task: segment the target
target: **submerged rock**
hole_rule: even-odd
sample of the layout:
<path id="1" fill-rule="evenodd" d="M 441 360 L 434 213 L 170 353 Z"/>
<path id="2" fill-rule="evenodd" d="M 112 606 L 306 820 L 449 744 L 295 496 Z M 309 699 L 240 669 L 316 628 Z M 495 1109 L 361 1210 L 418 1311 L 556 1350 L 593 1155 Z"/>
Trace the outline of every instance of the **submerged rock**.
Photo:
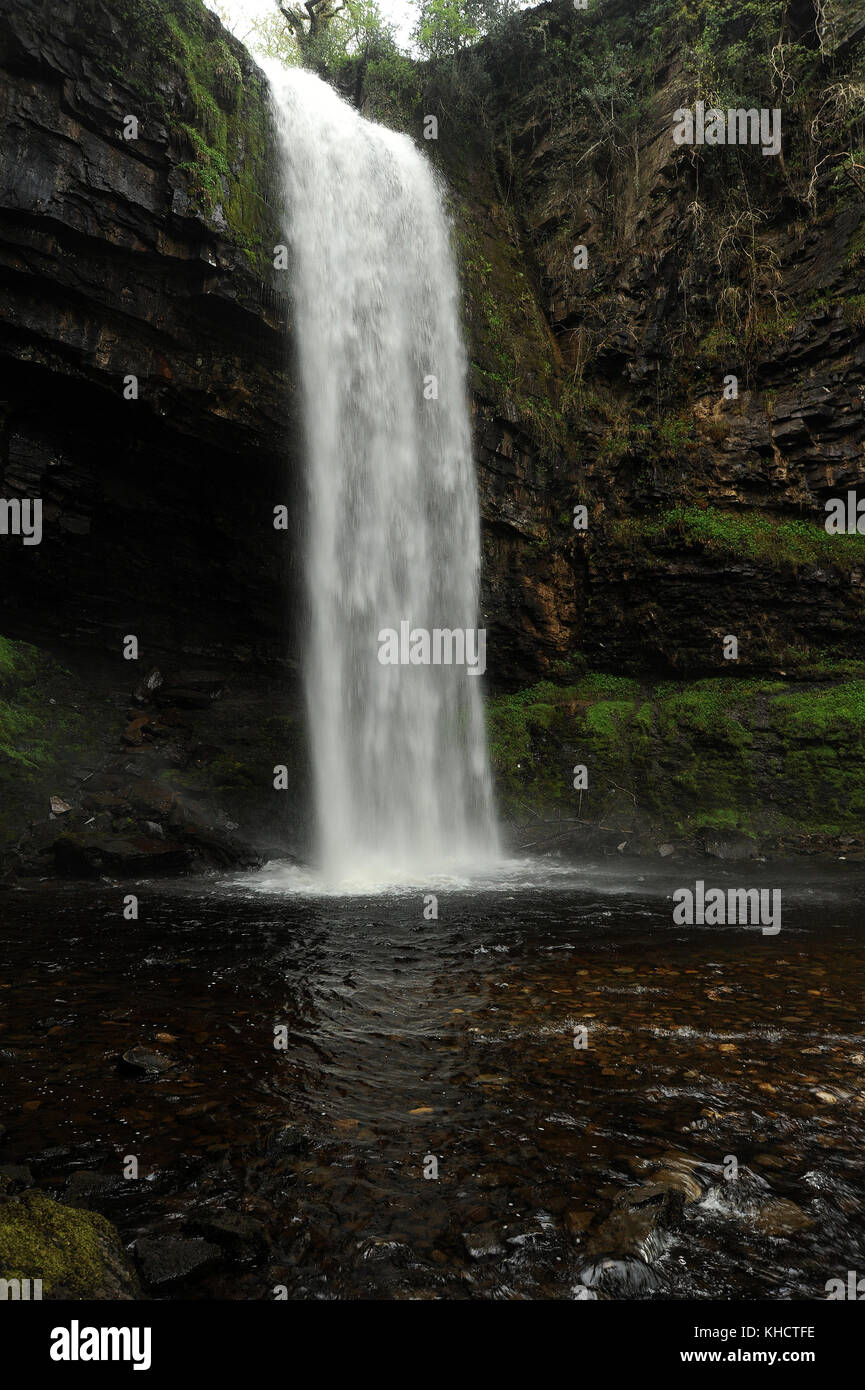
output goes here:
<path id="1" fill-rule="evenodd" d="M 658 1280 L 652 1269 L 644 1262 L 637 1258 L 625 1259 L 608 1258 L 598 1260 L 583 1267 L 580 1273 L 582 1284 L 590 1290 L 598 1290 L 611 1297 L 645 1296 L 657 1288 Z"/>
<path id="2" fill-rule="evenodd" d="M 491 1229 L 480 1229 L 472 1232 L 464 1233 L 462 1238 L 467 1253 L 472 1260 L 479 1260 L 500 1256 L 505 1253 L 505 1249 L 497 1232 Z"/>
<path id="3" fill-rule="evenodd" d="M 175 1064 L 172 1060 L 161 1053 L 138 1046 L 123 1052 L 120 1061 L 121 1065 L 135 1072 L 153 1074 L 159 1074 L 171 1069 Z"/>
<path id="4" fill-rule="evenodd" d="M 763 1234 L 773 1236 L 789 1235 L 801 1230 L 806 1230 L 814 1227 L 815 1223 L 796 1203 L 787 1199 L 776 1199 L 768 1203 L 758 1211 L 754 1218 L 754 1227 Z"/>

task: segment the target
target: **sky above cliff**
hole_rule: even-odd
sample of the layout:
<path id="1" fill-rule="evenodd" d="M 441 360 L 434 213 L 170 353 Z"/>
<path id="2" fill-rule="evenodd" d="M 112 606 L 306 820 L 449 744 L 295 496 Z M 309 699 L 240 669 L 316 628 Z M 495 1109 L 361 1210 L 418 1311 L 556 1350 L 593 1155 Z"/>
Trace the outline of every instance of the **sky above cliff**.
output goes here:
<path id="1" fill-rule="evenodd" d="M 243 40 L 248 32 L 252 22 L 274 12 L 276 7 L 274 0 L 219 0 L 220 9 L 230 18 L 230 27 L 237 37 Z M 379 0 L 379 5 L 382 12 L 396 27 L 400 44 L 408 48 L 410 33 L 416 21 L 416 7 L 407 0 Z"/>

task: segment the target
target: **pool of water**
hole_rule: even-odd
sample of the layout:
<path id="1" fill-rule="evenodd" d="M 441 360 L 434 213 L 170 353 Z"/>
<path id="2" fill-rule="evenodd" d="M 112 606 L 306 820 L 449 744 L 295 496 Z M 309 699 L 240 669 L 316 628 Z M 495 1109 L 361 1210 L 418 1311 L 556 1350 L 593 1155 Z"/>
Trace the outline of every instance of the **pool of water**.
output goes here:
<path id="1" fill-rule="evenodd" d="M 105 1177 L 96 1206 L 116 1223 L 124 1240 L 194 1233 L 210 1214 L 232 1212 L 240 1235 L 217 1260 L 153 1292 L 154 1297 L 268 1299 L 279 1286 L 292 1298 L 572 1298 L 591 1285 L 601 1297 L 823 1298 L 826 1280 L 865 1268 L 865 927 L 865 874 L 855 866 L 561 864 L 536 860 L 428 887 L 380 888 L 342 897 L 280 865 L 254 875 L 133 885 L 39 886 L 2 894 L 3 969 L 0 978 L 0 1116 L 4 1161 L 30 1164 L 39 1185 L 62 1199 L 70 1176 L 83 1169 Z M 755 928 L 673 926 L 671 894 L 699 877 L 709 884 L 782 888 L 783 929 L 772 937 Z M 637 1257 L 609 1221 L 624 1197 L 658 1167 L 692 1174 L 699 1192 Z M 119 1055 L 137 1046 L 161 1053 L 165 1071 L 139 1074 L 117 1065 Z M 118 1179 L 129 1155 L 138 1158 L 138 1180 Z M 122 915 L 128 893 L 139 897 L 139 920 Z M 599 1253 L 614 1262 L 599 1279 Z"/>

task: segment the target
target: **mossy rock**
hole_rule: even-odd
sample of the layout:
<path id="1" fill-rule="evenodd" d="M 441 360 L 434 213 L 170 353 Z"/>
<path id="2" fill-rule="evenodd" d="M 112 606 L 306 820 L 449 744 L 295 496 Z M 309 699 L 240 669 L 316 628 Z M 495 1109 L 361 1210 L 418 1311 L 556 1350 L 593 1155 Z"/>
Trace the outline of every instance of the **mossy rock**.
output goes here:
<path id="1" fill-rule="evenodd" d="M 631 827 L 667 838 L 685 837 L 694 844 L 721 833 L 774 843 L 780 834 L 822 837 L 848 833 L 861 841 L 865 802 L 865 681 L 852 679 L 799 688 L 781 682 L 725 677 L 652 685 L 596 672 L 567 687 L 545 682 L 513 694 L 494 697 L 487 706 L 490 750 L 500 810 L 516 827 L 540 820 L 569 822 L 579 814 L 585 822 Z M 573 790 L 571 771 L 579 763 L 589 768 L 589 790 L 582 798 Z"/>
<path id="2" fill-rule="evenodd" d="M 108 1220 L 99 1214 L 62 1205 L 37 1189 L 0 1202 L 0 1279 L 41 1279 L 43 1297 L 63 1299 L 131 1300 L 141 1296 L 134 1270 L 123 1249 L 117 1232 Z"/>
<path id="3" fill-rule="evenodd" d="M 244 48 L 200 0 L 116 0 L 123 30 L 126 59 L 116 73 L 140 98 L 145 130 L 163 122 L 177 159 L 176 168 L 184 179 L 189 215 L 196 215 L 238 247 L 258 274 L 270 265 L 269 250 L 277 239 L 277 225 L 269 200 L 273 196 L 274 136 L 268 88 L 263 75 Z"/>
<path id="4" fill-rule="evenodd" d="M 0 855 L 21 836 L 29 820 L 47 821 L 50 795 L 67 793 L 76 767 L 93 763 L 104 740 L 105 718 L 116 720 L 116 715 L 96 703 L 80 681 L 46 653 L 29 644 L 0 637 Z"/>

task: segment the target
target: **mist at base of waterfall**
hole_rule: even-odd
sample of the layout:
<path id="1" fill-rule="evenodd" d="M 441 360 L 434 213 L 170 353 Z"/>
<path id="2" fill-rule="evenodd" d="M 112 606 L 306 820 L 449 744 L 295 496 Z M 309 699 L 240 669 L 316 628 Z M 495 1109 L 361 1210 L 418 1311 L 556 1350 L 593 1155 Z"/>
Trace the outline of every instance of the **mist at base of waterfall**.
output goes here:
<path id="1" fill-rule="evenodd" d="M 573 859 L 556 854 L 510 855 L 505 854 L 404 868 L 381 855 L 332 875 L 315 865 L 273 860 L 258 870 L 230 877 L 231 886 L 254 895 L 346 899 L 419 897 L 428 894 L 454 894 L 462 899 L 495 896 L 520 899 L 533 892 L 552 895 L 576 893 L 602 904 L 607 900 L 637 898 L 651 900 L 654 919 L 661 904 L 674 929 L 672 892 L 677 887 L 694 886 L 696 879 L 717 887 L 782 887 L 786 901 L 806 910 L 837 903 L 840 910 L 852 894 L 862 893 L 862 865 L 854 863 L 779 861 L 752 861 L 745 865 L 681 854 L 674 860 L 645 856 L 613 856 Z M 688 926 L 687 932 L 718 931 L 711 924 Z M 760 928 L 747 924 L 726 929 L 760 933 Z"/>

